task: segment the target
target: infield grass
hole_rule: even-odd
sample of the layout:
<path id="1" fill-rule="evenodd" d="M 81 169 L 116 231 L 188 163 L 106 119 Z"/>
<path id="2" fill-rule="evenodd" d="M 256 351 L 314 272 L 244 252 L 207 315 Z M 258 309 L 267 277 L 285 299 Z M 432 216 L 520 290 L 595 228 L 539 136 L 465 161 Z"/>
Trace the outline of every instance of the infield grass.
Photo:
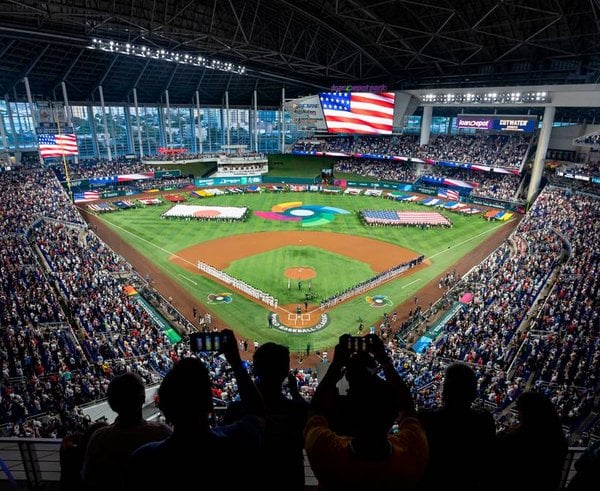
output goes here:
<path id="1" fill-rule="evenodd" d="M 304 351 L 308 342 L 313 350 L 334 346 L 340 334 L 347 332 L 356 333 L 359 319 L 363 319 L 366 326 L 375 325 L 385 312 L 391 312 L 428 282 L 475 248 L 504 223 L 488 222 L 480 216 L 464 216 L 441 210 L 455 225 L 449 229 L 427 229 L 384 227 L 379 228 L 367 227 L 360 223 L 357 212 L 364 209 L 391 209 L 423 211 L 422 205 L 403 203 L 377 197 L 304 193 L 264 193 L 259 194 L 235 194 L 202 199 L 190 198 L 188 204 L 223 206 L 247 206 L 253 211 L 268 211 L 276 204 L 300 200 L 306 205 L 332 206 L 350 211 L 349 215 L 336 215 L 332 222 L 305 230 L 356 235 L 389 242 L 425 255 L 431 264 L 426 268 L 378 287 L 367 294 L 387 295 L 392 305 L 382 308 L 372 308 L 362 295 L 337 307 L 330 313 L 331 323 L 324 330 L 310 334 L 290 334 L 267 328 L 267 309 L 200 275 L 192 273 L 170 261 L 169 257 L 183 249 L 205 241 L 233 235 L 269 231 L 304 230 L 298 222 L 268 221 L 250 214 L 246 222 L 215 222 L 160 219 L 161 215 L 172 205 L 168 204 L 100 215 L 119 235 L 177 281 L 180 286 L 190 292 L 198 303 L 211 311 L 244 338 L 261 342 L 273 341 L 288 345 L 292 351 Z M 374 275 L 368 264 L 313 247 L 287 247 L 243 259 L 244 240 L 240 240 L 240 259 L 229 265 L 228 273 L 279 297 L 281 306 L 295 294 L 293 288 L 289 293 L 283 274 L 284 268 L 306 265 L 317 270 L 318 277 L 313 282 L 315 290 L 322 298 Z M 231 292 L 235 300 L 229 304 L 208 304 L 208 294 Z"/>

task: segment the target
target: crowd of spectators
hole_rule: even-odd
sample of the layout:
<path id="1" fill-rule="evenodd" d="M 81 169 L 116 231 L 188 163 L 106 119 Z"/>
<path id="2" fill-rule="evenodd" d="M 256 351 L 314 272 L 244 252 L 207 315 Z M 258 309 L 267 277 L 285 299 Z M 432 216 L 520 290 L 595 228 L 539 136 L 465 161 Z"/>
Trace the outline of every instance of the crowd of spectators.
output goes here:
<path id="1" fill-rule="evenodd" d="M 426 169 L 426 175 L 454 179 L 476 184 L 471 193 L 472 196 L 491 198 L 506 201 L 514 200 L 521 180 L 522 176 L 518 175 L 486 172 L 452 168 L 440 166 L 431 166 Z"/>
<path id="2" fill-rule="evenodd" d="M 477 184 L 471 192 L 472 196 L 482 197 L 508 201 L 514 200 L 522 177 L 519 175 L 478 171 L 434 165 L 427 165 L 423 170 L 423 176 L 443 177 Z M 414 164 L 405 162 L 386 160 L 354 159 L 339 159 L 334 165 L 334 175 L 341 173 L 350 173 L 382 180 L 409 183 L 415 183 L 419 176 Z"/>
<path id="3" fill-rule="evenodd" d="M 110 160 L 96 158 L 92 159 L 80 159 L 76 162 L 72 161 L 68 163 L 69 180 L 96 178 L 112 176 L 122 174 L 129 174 L 146 172 L 150 172 L 157 169 L 153 166 L 146 165 L 138 159 L 127 159 L 123 157 L 116 157 Z M 52 165 L 52 167 L 61 181 L 66 180 L 65 172 L 62 163 Z"/>
<path id="4" fill-rule="evenodd" d="M 58 436 L 88 421 L 78 407 L 104 397 L 109 380 L 116 374 L 134 370 L 148 383 L 158 382 L 177 359 L 191 355 L 185 342 L 173 347 L 158 327 L 123 290 L 122 277 L 136 277 L 130 265 L 112 251 L 86 226 L 51 172 L 34 167 L 0 174 L 1 185 L 11 190 L 0 197 L 3 218 L 0 251 L 2 274 L 0 346 L 0 417 L 8 423 L 3 432 L 21 436 Z M 595 199 L 548 188 L 540 195 L 513 235 L 519 239 L 505 242 L 452 289 L 457 292 L 473 292 L 473 301 L 451 320 L 442 336 L 420 356 L 403 349 L 408 344 L 390 336 L 388 346 L 395 368 L 411 385 L 418 407 L 427 408 L 439 402 L 438 395 L 445 365 L 455 360 L 471 364 L 478 375 L 480 399 L 499 417 L 532 382 L 553 401 L 565 423 L 577 423 L 590 411 L 597 388 L 600 365 L 598 306 L 599 208 Z M 236 397 L 236 384 L 217 358 L 206 358 L 215 386 L 214 397 L 225 405 Z M 298 374 L 302 393 L 309 397 L 318 381 L 308 370 Z M 527 247 L 513 247 L 518 242 Z"/>
<path id="5" fill-rule="evenodd" d="M 294 145 L 293 150 L 304 152 L 342 152 L 350 154 L 367 154 L 383 157 L 396 156 L 421 159 L 425 161 L 448 161 L 492 167 L 503 167 L 520 169 L 527 155 L 531 137 L 527 135 L 515 135 L 484 133 L 475 134 L 439 135 L 434 135 L 427 145 L 420 145 L 419 137 L 414 135 L 370 136 L 325 138 L 312 138 L 308 140 L 298 140 Z"/>
<path id="6" fill-rule="evenodd" d="M 232 158 L 239 158 L 251 160 L 265 157 L 264 153 L 255 152 L 251 152 L 234 153 L 218 152 L 196 153 L 187 152 L 171 154 L 144 155 L 143 160 L 148 162 L 159 161 L 165 162 L 166 161 L 178 162 L 204 160 L 214 160 Z"/>
<path id="7" fill-rule="evenodd" d="M 526 156 L 530 141 L 530 136 L 524 135 L 491 134 L 485 133 L 483 134 L 444 135 L 437 135 L 426 145 L 420 147 L 417 156 L 424 159 L 431 159 L 437 161 L 450 161 L 460 163 L 468 163 L 491 167 L 504 167 L 520 169 Z"/>
<path id="8" fill-rule="evenodd" d="M 387 160 L 341 159 L 334 164 L 334 175 L 341 173 L 355 174 L 380 180 L 410 183 L 414 182 L 417 178 L 417 174 L 412 165 L 404 162 Z"/>
<path id="9" fill-rule="evenodd" d="M 437 403 L 431 398 L 440 382 L 440 367 L 451 361 L 467 362 L 475 368 L 479 376 L 480 397 L 496 414 L 499 426 L 510 423 L 510 417 L 505 422 L 500 416 L 531 383 L 550 398 L 557 408 L 563 423 L 574 429 L 591 410 L 598 388 L 600 352 L 597 341 L 600 337 L 600 324 L 598 318 L 598 219 L 599 211 L 597 199 L 580 195 L 573 195 L 561 189 L 548 189 L 542 193 L 529 213 L 514 233 L 528 245 L 524 248 L 510 246 L 512 241 L 506 242 L 459 282 L 455 292 L 473 292 L 473 301 L 451 320 L 441 337 L 421 356 L 408 355 L 404 350 L 396 350 L 394 356 L 397 368 L 412 381 L 419 407 Z M 544 296 L 539 303 L 534 306 L 535 298 Z M 579 437 L 578 443 L 588 444 Z"/>
<path id="10" fill-rule="evenodd" d="M 600 133 L 593 133 L 586 135 L 582 136 L 575 139 L 575 143 L 579 145 L 587 145 L 594 146 L 600 145 Z"/>

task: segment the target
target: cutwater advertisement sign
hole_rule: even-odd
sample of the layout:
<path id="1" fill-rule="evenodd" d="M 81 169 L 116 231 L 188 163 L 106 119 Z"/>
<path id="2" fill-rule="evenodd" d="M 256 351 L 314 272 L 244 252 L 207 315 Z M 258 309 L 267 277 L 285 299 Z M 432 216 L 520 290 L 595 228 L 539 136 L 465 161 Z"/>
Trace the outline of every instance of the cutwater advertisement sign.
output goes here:
<path id="1" fill-rule="evenodd" d="M 537 117 L 531 116 L 487 116 L 458 115 L 456 119 L 457 128 L 462 129 L 491 130 L 500 131 L 508 131 L 531 132 L 535 131 L 537 124 Z"/>

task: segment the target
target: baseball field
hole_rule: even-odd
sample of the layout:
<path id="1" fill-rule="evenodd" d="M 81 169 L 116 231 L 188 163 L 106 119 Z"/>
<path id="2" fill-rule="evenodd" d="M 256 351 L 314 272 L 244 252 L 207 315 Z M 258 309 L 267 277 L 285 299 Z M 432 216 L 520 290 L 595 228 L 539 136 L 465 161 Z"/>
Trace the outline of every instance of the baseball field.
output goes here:
<path id="1" fill-rule="evenodd" d="M 247 207 L 250 211 L 247 220 L 242 222 L 164 219 L 160 216 L 171 207 L 171 203 L 104 214 L 96 218 L 112 231 L 109 245 L 132 262 L 140 274 L 165 275 L 169 281 L 160 291 L 166 297 L 172 297 L 176 307 L 185 314 L 197 306 L 198 311 L 210 313 L 220 326 L 228 325 L 242 338 L 261 342 L 273 341 L 287 345 L 295 352 L 304 351 L 309 343 L 312 350 L 325 349 L 335 345 L 341 333 L 356 334 L 361 319 L 366 328 L 379 323 L 384 313 L 404 315 L 415 297 L 432 298 L 421 293 L 428 287 L 437 286 L 437 279 L 446 271 L 481 256 L 482 245 L 515 224 L 488 221 L 479 216 L 465 216 L 447 211 L 438 211 L 452 220 L 453 228 L 369 227 L 360 222 L 358 212 L 365 209 L 380 210 L 425 211 L 422 205 L 398 202 L 380 197 L 328 194 L 309 192 L 270 192 L 233 194 L 204 198 L 194 198 L 184 191 L 188 204 L 218 207 Z M 423 263 L 394 279 L 323 310 L 319 302 L 420 255 L 426 256 Z M 278 299 L 277 308 L 273 308 L 201 272 L 197 266 L 198 259 Z M 323 215 L 318 225 L 308 227 L 301 221 L 269 220 L 254 213 L 273 210 L 290 203 Z M 133 253 L 142 255 L 144 259 L 134 260 Z M 344 210 L 339 213 L 326 213 L 329 209 Z M 269 328 L 269 316 L 272 312 L 274 323 Z"/>

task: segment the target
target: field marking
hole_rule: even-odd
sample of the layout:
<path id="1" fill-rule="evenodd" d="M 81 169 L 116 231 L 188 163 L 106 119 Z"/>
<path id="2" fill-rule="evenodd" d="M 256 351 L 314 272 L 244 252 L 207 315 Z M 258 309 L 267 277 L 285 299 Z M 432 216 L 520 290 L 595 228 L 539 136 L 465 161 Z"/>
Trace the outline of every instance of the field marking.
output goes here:
<path id="1" fill-rule="evenodd" d="M 198 285 L 198 283 L 189 278 L 188 278 L 182 274 L 178 274 L 178 276 L 179 276 L 195 285 Z"/>
<path id="2" fill-rule="evenodd" d="M 126 233 L 158 249 L 159 250 L 179 259 L 184 262 L 193 266 L 197 266 L 195 264 L 188 260 L 168 250 L 163 248 L 148 240 L 120 226 L 108 221 L 104 219 L 99 216 L 96 217 L 98 218 L 110 227 L 111 226 L 121 230 Z"/>
<path id="3" fill-rule="evenodd" d="M 197 266 L 194 263 L 136 234 L 120 226 L 106 220 L 101 215 L 94 215 L 100 220 L 107 224 L 121 230 L 126 233 L 152 246 L 161 251 L 179 259 L 184 262 L 193 266 Z M 515 220 L 514 218 L 506 222 L 501 223 L 489 230 L 473 236 L 436 253 L 431 256 L 427 257 L 427 259 L 435 257 L 450 250 L 460 246 L 478 237 L 486 235 L 507 224 Z M 279 306 L 280 310 L 288 314 L 288 319 L 291 320 L 292 315 L 298 315 Z M 416 279 L 400 288 L 404 288 L 416 282 L 420 281 L 420 279 Z M 178 275 L 195 284 L 192 280 L 180 274 Z M 300 322 L 304 323 L 303 318 Z M 299 321 L 295 320 L 296 324 Z"/>
<path id="4" fill-rule="evenodd" d="M 450 250 L 465 244 L 470 241 L 474 239 L 488 234 L 505 225 L 516 219 L 512 219 L 507 222 L 504 222 L 491 229 L 481 233 L 475 235 L 456 244 L 449 246 L 445 249 L 438 252 L 426 258 L 426 259 L 430 259 L 442 254 Z"/>

